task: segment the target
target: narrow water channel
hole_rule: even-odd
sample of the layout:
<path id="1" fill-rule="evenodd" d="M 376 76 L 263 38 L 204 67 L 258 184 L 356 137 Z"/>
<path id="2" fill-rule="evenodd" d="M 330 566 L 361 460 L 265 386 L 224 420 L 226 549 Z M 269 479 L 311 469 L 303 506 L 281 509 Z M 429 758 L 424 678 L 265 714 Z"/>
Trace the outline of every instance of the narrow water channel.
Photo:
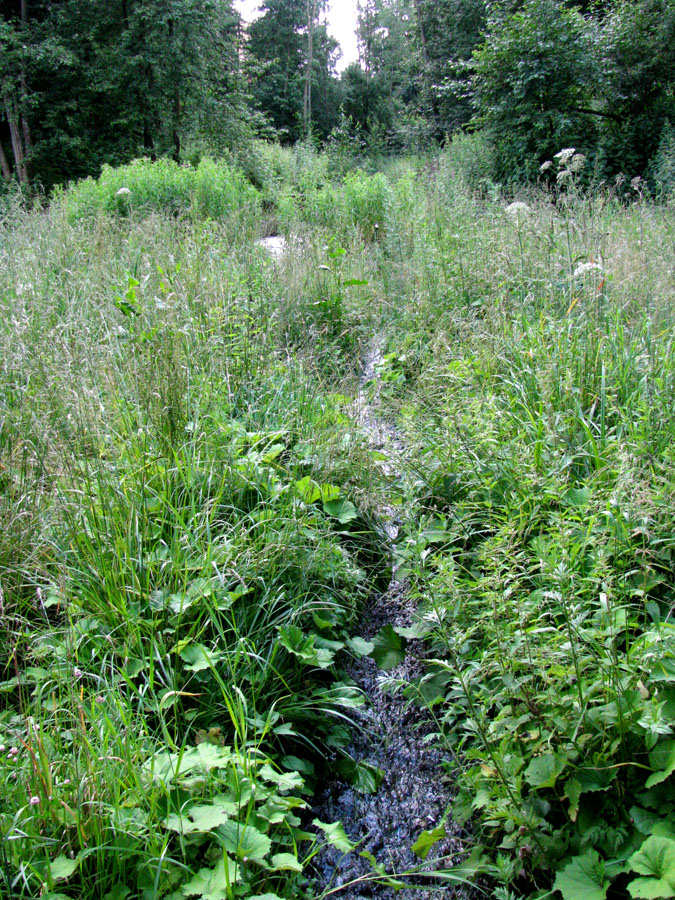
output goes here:
<path id="1" fill-rule="evenodd" d="M 450 819 L 453 785 L 443 766 L 443 753 L 423 741 L 431 726 L 428 713 L 416 707 L 400 694 L 383 688 L 382 680 L 408 682 L 424 672 L 424 647 L 421 641 L 408 641 L 406 657 L 396 668 L 384 674 L 370 657 L 348 659 L 344 671 L 363 692 L 367 702 L 355 715 L 358 726 L 348 751 L 354 760 L 374 766 L 383 774 L 376 793 L 366 794 L 337 778 L 325 784 L 318 794 L 311 814 L 324 822 L 341 821 L 349 838 L 358 845 L 349 855 L 327 846 L 314 860 L 317 894 L 355 900 L 363 898 L 425 900 L 443 891 L 444 897 L 471 900 L 480 895 L 476 888 L 433 875 L 434 870 L 448 874 L 465 850 L 465 833 Z M 405 465 L 406 447 L 395 426 L 385 420 L 379 409 L 380 382 L 378 368 L 383 359 L 383 339 L 375 338 L 364 355 L 358 393 L 351 410 L 355 425 L 364 432 L 371 447 L 383 456 L 382 469 L 388 477 L 400 477 Z M 395 570 L 386 591 L 372 596 L 364 613 L 360 636 L 370 641 L 384 625 L 408 627 L 413 623 L 414 604 L 405 581 L 399 579 Z M 424 862 L 410 849 L 423 831 L 437 828 L 444 821 L 447 836 L 438 842 Z M 383 505 L 379 512 L 391 543 L 399 536 L 395 509 Z M 258 241 L 276 260 L 284 257 L 288 243 L 279 235 Z M 407 886 L 397 891 L 375 871 L 373 860 L 377 866 Z"/>
<path id="2" fill-rule="evenodd" d="M 467 900 L 478 895 L 470 886 L 458 885 L 430 874 L 431 870 L 449 870 L 465 848 L 461 829 L 452 822 L 449 809 L 453 796 L 452 785 L 444 769 L 442 752 L 422 742 L 431 725 L 427 713 L 411 705 L 401 694 L 382 689 L 383 673 L 369 656 L 348 661 L 345 672 L 363 691 L 367 702 L 358 717 L 359 728 L 348 751 L 355 760 L 367 763 L 382 771 L 382 780 L 376 794 L 364 794 L 339 779 L 325 785 L 312 812 L 324 822 L 341 820 L 348 836 L 359 845 L 355 851 L 347 855 L 329 847 L 316 860 L 318 887 L 348 900 L 368 897 L 386 900 L 397 896 L 419 900 L 432 897 L 441 889 L 446 897 Z M 382 454 L 385 474 L 397 478 L 405 464 L 405 445 L 395 427 L 383 419 L 378 410 L 380 383 L 377 367 L 382 360 L 382 340 L 375 339 L 364 357 L 358 395 L 351 412 L 357 425 L 364 431 L 372 448 Z M 410 627 L 415 609 L 405 581 L 398 578 L 395 569 L 387 591 L 373 596 L 366 610 L 360 635 L 370 641 L 384 625 Z M 408 682 L 423 673 L 424 646 L 418 641 L 409 641 L 406 656 L 399 666 L 386 674 L 388 680 Z M 410 849 L 423 831 L 435 829 L 444 820 L 447 836 L 436 844 L 425 863 Z M 408 887 L 398 891 L 377 878 L 371 860 L 361 854 L 364 850 L 389 872 L 400 878 Z M 379 511 L 392 544 L 398 535 L 395 509 L 384 507 Z"/>

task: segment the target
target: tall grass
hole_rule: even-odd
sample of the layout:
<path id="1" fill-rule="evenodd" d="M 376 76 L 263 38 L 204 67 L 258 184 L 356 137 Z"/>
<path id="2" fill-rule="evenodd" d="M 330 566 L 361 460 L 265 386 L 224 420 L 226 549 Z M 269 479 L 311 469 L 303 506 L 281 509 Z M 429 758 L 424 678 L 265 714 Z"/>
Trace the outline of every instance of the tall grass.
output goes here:
<path id="1" fill-rule="evenodd" d="M 656 839 L 667 841 L 671 799 L 673 483 L 673 210 L 638 197 L 628 206 L 610 190 L 583 197 L 570 176 L 557 193 L 537 189 L 508 200 L 482 177 L 483 158 L 466 138 L 432 160 L 395 161 L 379 171 L 332 172 L 330 160 L 307 147 L 260 149 L 253 166 L 256 190 L 226 164 L 203 162 L 197 170 L 143 162 L 67 189 L 45 212 L 8 209 L 0 233 L 0 496 L 1 763 L 3 779 L 1 882 L 7 896 L 31 898 L 51 892 L 73 898 L 299 895 L 303 865 L 316 849 L 301 817 L 323 755 L 341 751 L 359 695 L 336 668 L 368 591 L 387 580 L 387 550 L 376 519 L 381 505 L 399 504 L 405 521 L 396 552 L 420 602 L 417 632 L 426 637 L 433 660 L 408 692 L 431 707 L 459 787 L 455 817 L 476 820 L 477 849 L 468 867 L 496 877 L 499 897 L 547 891 L 554 882 L 564 895 L 579 868 L 624 893 Z M 385 474 L 350 415 L 361 360 L 374 333 L 385 336 L 380 413 L 398 422 L 411 451 L 401 478 Z M 281 230 L 290 238 L 285 258 L 273 261 L 252 237 Z"/>
<path id="2" fill-rule="evenodd" d="M 673 210 L 640 201 L 625 207 L 609 192 L 585 198 L 571 186 L 557 196 L 530 194 L 515 203 L 465 195 L 450 203 L 456 189 L 441 162 L 423 214 L 412 218 L 403 238 L 416 258 L 417 301 L 404 307 L 393 321 L 388 350 L 403 376 L 390 382 L 390 405 L 407 431 L 414 462 L 409 478 L 410 520 L 399 554 L 420 598 L 418 633 L 427 635 L 434 658 L 426 675 L 407 689 L 434 709 L 440 739 L 453 751 L 448 765 L 456 766 L 458 748 L 464 750 L 454 817 L 463 822 L 476 816 L 481 852 L 474 855 L 474 869 L 498 878 L 503 896 L 534 895 L 553 884 L 569 900 L 594 890 L 642 891 L 635 880 L 659 840 L 672 846 L 669 753 L 672 743 L 673 579 L 673 387 L 674 291 L 668 259 Z"/>
<path id="3" fill-rule="evenodd" d="M 376 534 L 350 501 L 348 451 L 369 466 L 367 451 L 349 434 L 339 398 L 322 392 L 308 374 L 313 362 L 289 359 L 277 312 L 277 272 L 265 254 L 247 242 L 257 216 L 233 240 L 232 221 L 188 224 L 170 215 L 123 210 L 71 223 L 67 195 L 46 213 L 21 214 L 6 222 L 3 242 L 2 415 L 0 422 L 3 531 L 0 548 L 2 655 L 3 887 L 11 897 L 31 897 L 57 890 L 71 897 L 156 896 L 289 890 L 307 852 L 299 849 L 301 771 L 312 773 L 310 759 L 347 740 L 351 712 L 362 698 L 333 671 L 334 656 L 369 587 Z M 105 175 L 96 190 L 109 190 Z"/>

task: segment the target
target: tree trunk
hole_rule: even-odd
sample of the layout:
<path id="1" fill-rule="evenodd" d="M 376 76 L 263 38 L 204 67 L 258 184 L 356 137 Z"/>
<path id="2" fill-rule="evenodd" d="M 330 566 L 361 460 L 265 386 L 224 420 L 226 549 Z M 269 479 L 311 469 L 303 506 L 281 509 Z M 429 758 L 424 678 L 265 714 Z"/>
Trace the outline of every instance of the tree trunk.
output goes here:
<path id="1" fill-rule="evenodd" d="M 315 6 L 316 0 L 306 0 L 306 9 L 308 32 L 308 54 L 303 107 L 303 113 L 304 129 L 307 137 L 310 133 L 311 128 L 312 106 L 312 80 L 313 58 L 313 49 Z"/>
<path id="2" fill-rule="evenodd" d="M 427 40 L 420 0 L 415 0 L 415 8 L 422 50 L 423 58 L 425 66 L 428 66 L 429 60 Z"/>
<path id="3" fill-rule="evenodd" d="M 10 135 L 15 164 L 16 173 L 20 183 L 25 184 L 28 180 L 27 171 L 25 161 L 25 155 L 15 102 L 8 94 L 5 94 L 4 100 L 6 113 L 10 131 Z"/>
<path id="4" fill-rule="evenodd" d="M 178 73 L 178 66 L 174 64 L 172 75 L 174 83 L 172 114 L 172 139 L 174 150 L 172 155 L 175 162 L 180 163 L 180 157 L 181 147 L 179 129 L 181 110 L 180 87 Z M 170 50 L 175 64 L 177 58 L 177 54 L 175 44 L 175 28 L 173 19 L 169 19 L 168 23 L 169 45 Z"/>
<path id="5" fill-rule="evenodd" d="M 181 160 L 181 147 L 179 127 L 181 109 L 180 90 L 177 82 L 174 89 L 173 119 L 172 128 L 173 143 L 174 145 L 173 159 L 179 164 Z"/>
<path id="6" fill-rule="evenodd" d="M 0 168 L 2 172 L 2 177 L 5 182 L 10 182 L 12 178 L 12 174 L 1 142 L 0 144 Z"/>
<path id="7" fill-rule="evenodd" d="M 23 136 L 24 146 L 24 167 L 26 175 L 26 181 L 29 177 L 30 158 L 33 148 L 33 144 L 29 124 L 25 115 L 22 110 L 20 117 L 21 127 Z M 28 88 L 27 84 L 24 64 L 22 59 L 20 68 L 19 77 L 21 92 L 21 107 L 24 107 L 26 101 L 28 96 Z M 21 29 L 24 42 L 28 41 L 26 33 L 28 24 L 28 0 L 21 0 Z"/>

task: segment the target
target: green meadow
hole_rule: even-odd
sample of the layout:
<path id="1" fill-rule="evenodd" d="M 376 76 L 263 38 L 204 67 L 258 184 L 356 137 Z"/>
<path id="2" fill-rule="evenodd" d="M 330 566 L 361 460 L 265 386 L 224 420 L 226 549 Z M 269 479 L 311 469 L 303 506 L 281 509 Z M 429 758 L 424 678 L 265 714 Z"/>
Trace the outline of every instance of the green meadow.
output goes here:
<path id="1" fill-rule="evenodd" d="M 319 822 L 310 810 L 318 788 L 347 754 L 356 712 L 367 700 L 344 670 L 347 658 L 374 652 L 387 687 L 427 710 L 418 740 L 443 748 L 445 778 L 456 796 L 446 815 L 466 827 L 465 857 L 451 868 L 438 862 L 437 889 L 468 880 L 478 897 L 580 900 L 675 897 L 675 620 L 675 206 L 667 194 L 652 201 L 637 182 L 630 189 L 582 184 L 583 160 L 569 151 L 551 161 L 558 178 L 507 195 L 481 175 L 479 143 L 463 135 L 433 156 L 354 164 L 344 151 L 254 144 L 246 173 L 233 163 L 203 159 L 197 167 L 141 160 L 60 189 L 39 209 L 8 193 L 0 212 L 0 896 L 9 900 L 268 900 L 325 897 L 311 864 L 325 844 L 356 854 L 347 823 Z M 364 610 L 388 584 L 393 566 L 405 580 L 417 610 L 412 628 L 384 631 L 375 650 L 359 634 Z M 353 411 L 359 389 L 403 442 L 394 459 L 373 445 Z M 414 639 L 425 665 L 412 681 L 387 672 Z M 444 835 L 445 819 L 421 834 L 420 858 Z M 406 874 L 374 869 L 374 879 L 406 892 Z M 376 341 L 376 378 L 360 385 L 361 365 Z M 284 236 L 285 252 L 273 256 L 259 239 Z M 385 531 L 393 510 L 402 523 L 394 542 Z"/>

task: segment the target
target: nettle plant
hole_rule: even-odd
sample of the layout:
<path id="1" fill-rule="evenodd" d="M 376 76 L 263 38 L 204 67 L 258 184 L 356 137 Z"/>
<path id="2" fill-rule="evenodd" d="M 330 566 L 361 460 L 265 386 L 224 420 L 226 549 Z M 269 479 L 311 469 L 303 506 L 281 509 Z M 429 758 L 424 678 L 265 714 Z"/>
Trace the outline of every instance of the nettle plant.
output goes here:
<path id="1" fill-rule="evenodd" d="M 409 690 L 431 706 L 438 723 L 438 736 L 462 756 L 462 763 L 449 763 L 460 788 L 452 812 L 461 824 L 479 815 L 478 830 L 482 849 L 473 855 L 474 868 L 543 898 L 548 871 L 554 870 L 554 886 L 566 900 L 612 896 L 663 898 L 674 896 L 675 741 L 671 735 L 675 704 L 675 625 L 670 619 L 670 602 L 658 566 L 634 564 L 637 554 L 661 551 L 645 520 L 621 509 L 596 507 L 586 491 L 548 497 L 563 508 L 546 513 L 548 529 L 513 552 L 523 537 L 508 516 L 479 520 L 474 505 L 458 521 L 436 516 L 418 535 L 414 554 L 424 561 L 410 568 L 419 580 L 421 606 L 417 632 L 432 642 L 430 670 Z"/>

